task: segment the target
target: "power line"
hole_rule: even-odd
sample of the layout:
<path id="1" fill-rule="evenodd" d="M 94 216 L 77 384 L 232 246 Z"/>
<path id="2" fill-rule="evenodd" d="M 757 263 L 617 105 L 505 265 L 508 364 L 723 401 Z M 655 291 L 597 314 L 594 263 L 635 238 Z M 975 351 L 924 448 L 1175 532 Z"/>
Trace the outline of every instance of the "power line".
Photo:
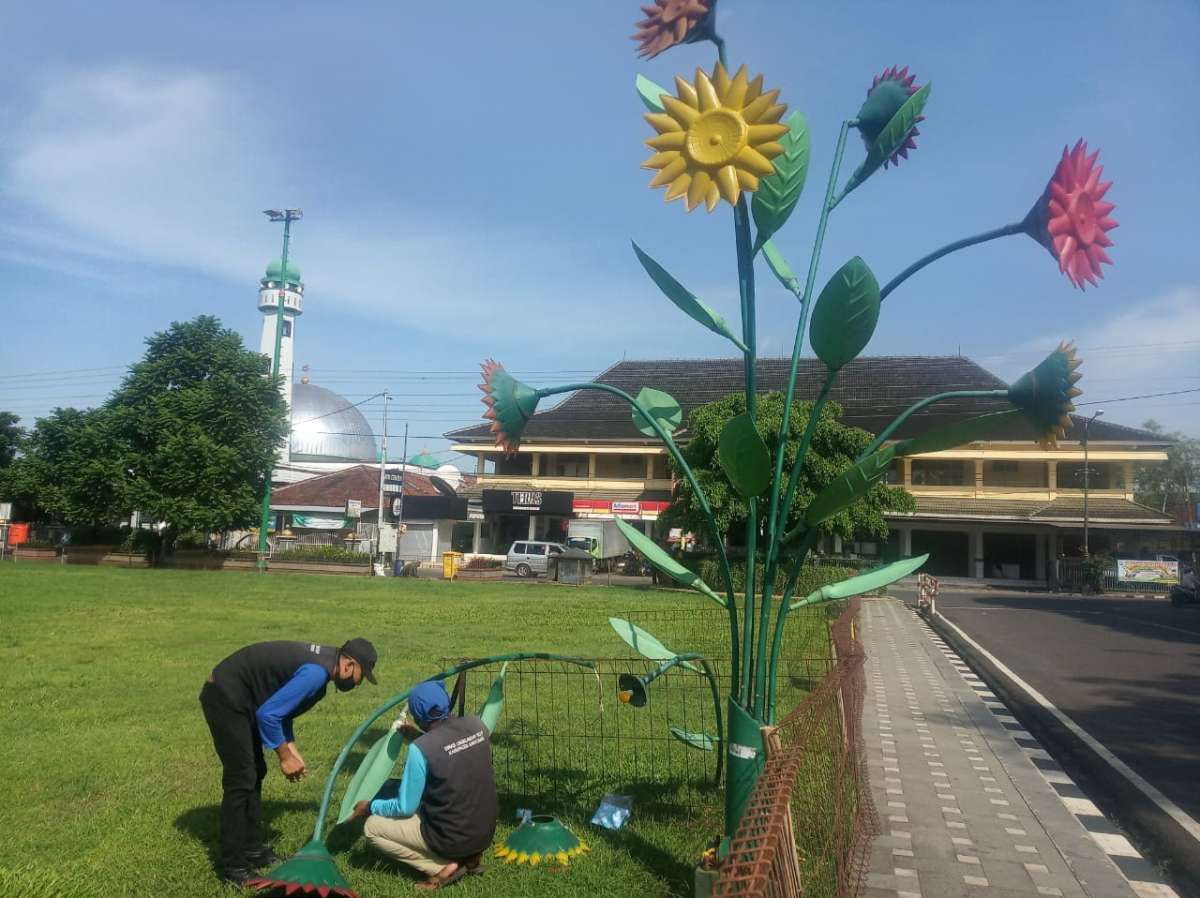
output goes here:
<path id="1" fill-rule="evenodd" d="M 1087 406 L 1156 398 L 1200 392 L 1200 387 L 1173 391 L 1110 399 L 1076 403 L 1077 406 Z"/>

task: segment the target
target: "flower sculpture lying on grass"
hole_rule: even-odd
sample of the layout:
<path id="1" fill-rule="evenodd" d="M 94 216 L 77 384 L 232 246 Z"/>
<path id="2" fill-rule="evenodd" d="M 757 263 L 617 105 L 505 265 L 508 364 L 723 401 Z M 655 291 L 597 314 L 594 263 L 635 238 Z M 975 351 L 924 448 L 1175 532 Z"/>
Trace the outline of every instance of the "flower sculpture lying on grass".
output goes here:
<path id="1" fill-rule="evenodd" d="M 1119 225 L 1110 216 L 1116 205 L 1103 199 L 1113 182 L 1100 182 L 1103 167 L 1095 165 L 1100 150 L 1089 155 L 1086 143 L 1081 138 L 1071 150 L 1064 147 L 1061 159 L 1042 196 L 1030 211 L 1025 221 L 1025 231 L 1050 251 L 1059 262 L 1060 269 L 1075 286 L 1085 290 L 1085 283 L 1097 284 L 1096 277 L 1103 277 L 1101 264 L 1113 264 L 1104 249 L 1114 244 L 1106 233 Z"/>
<path id="2" fill-rule="evenodd" d="M 650 183 L 652 187 L 667 186 L 666 201 L 684 197 L 688 212 L 703 202 L 710 213 L 722 198 L 735 205 L 742 191 L 756 192 L 760 178 L 774 173 L 773 159 L 785 151 L 778 141 L 789 129 L 780 122 L 787 107 L 776 102 L 779 90 L 764 92 L 762 75 L 750 81 L 744 65 L 731 80 L 724 66 L 717 62 L 712 76 L 697 68 L 694 84 L 676 77 L 677 96 L 662 95 L 663 113 L 646 113 L 645 118 L 659 134 L 645 142 L 656 152 L 642 167 L 659 171 Z"/>
<path id="3" fill-rule="evenodd" d="M 511 456 L 517 452 L 522 432 L 530 417 L 534 414 L 540 397 L 536 391 L 509 375 L 503 366 L 491 359 L 481 365 L 484 383 L 478 385 L 484 396 L 481 401 L 488 407 L 483 417 L 491 420 L 491 430 L 496 436 L 496 445 L 504 449 L 506 455 Z"/>
<path id="4" fill-rule="evenodd" d="M 900 68 L 893 66 L 874 78 L 872 87 L 868 89 L 867 98 L 857 116 L 857 127 L 868 149 L 873 145 L 885 128 L 908 99 L 919 91 L 919 86 L 914 84 L 915 75 L 909 74 L 907 66 Z M 883 164 L 885 168 L 890 164 L 898 164 L 900 158 L 907 158 L 909 150 L 916 148 L 915 138 L 920 132 L 914 124 L 907 132 L 899 146 Z M 916 115 L 914 122 L 924 121 L 924 115 Z"/>
<path id="5" fill-rule="evenodd" d="M 653 5 L 643 6 L 642 11 L 647 18 L 637 23 L 638 32 L 630 38 L 639 42 L 638 55 L 643 58 L 652 58 L 671 47 L 681 43 L 688 43 L 701 37 L 699 25 L 710 13 L 716 0 L 654 0 Z"/>
<path id="6" fill-rule="evenodd" d="M 1074 344 L 1063 342 L 1036 367 L 1019 378 L 1008 390 L 1008 400 L 1024 413 L 1037 429 L 1037 441 L 1044 448 L 1054 448 L 1071 422 L 1070 413 L 1075 409 L 1072 400 L 1083 392 L 1075 386 L 1081 376 L 1077 370 L 1083 361 L 1076 357 L 1076 349 Z"/>

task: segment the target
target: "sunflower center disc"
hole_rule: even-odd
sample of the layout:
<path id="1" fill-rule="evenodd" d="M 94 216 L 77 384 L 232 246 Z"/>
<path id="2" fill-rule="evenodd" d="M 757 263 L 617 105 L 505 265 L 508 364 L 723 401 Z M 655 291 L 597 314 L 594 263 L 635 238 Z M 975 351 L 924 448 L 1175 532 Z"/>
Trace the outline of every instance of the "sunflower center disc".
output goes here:
<path id="1" fill-rule="evenodd" d="M 748 133 L 748 126 L 739 114 L 725 109 L 715 109 L 701 115 L 689 129 L 686 146 L 688 154 L 695 162 L 707 166 L 721 166 L 729 163 L 746 144 Z"/>
<path id="2" fill-rule="evenodd" d="M 1069 211 L 1072 224 L 1078 239 L 1084 246 L 1089 245 L 1094 241 L 1096 226 L 1096 219 L 1094 207 L 1091 197 L 1086 191 L 1080 191 L 1072 198 Z"/>

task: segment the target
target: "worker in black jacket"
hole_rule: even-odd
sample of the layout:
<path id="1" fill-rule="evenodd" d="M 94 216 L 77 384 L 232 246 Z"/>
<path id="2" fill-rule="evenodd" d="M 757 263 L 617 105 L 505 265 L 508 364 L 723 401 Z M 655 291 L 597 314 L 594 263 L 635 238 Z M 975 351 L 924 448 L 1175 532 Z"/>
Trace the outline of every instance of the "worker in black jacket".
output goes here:
<path id="1" fill-rule="evenodd" d="M 323 699 L 331 680 L 339 691 L 350 691 L 365 678 L 374 684 L 377 653 L 371 641 L 355 637 L 340 647 L 289 641 L 262 642 L 241 649 L 217 664 L 202 689 L 199 700 L 223 769 L 218 872 L 224 881 L 245 886 L 256 868 L 270 866 L 279 860 L 262 836 L 261 785 L 267 770 L 263 747 L 276 751 L 282 773 L 291 781 L 298 781 L 306 774 L 306 765 L 295 744 L 292 721 Z"/>

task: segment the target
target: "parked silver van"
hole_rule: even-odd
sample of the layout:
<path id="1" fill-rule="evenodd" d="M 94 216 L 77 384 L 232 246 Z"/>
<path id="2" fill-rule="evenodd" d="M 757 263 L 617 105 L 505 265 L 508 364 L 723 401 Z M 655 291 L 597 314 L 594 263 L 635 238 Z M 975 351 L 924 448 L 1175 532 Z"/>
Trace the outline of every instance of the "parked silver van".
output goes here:
<path id="1" fill-rule="evenodd" d="M 522 577 L 528 577 L 546 573 L 548 559 L 552 556 L 560 554 L 565 550 L 565 546 L 559 543 L 539 541 L 516 541 L 511 546 L 506 557 L 505 568 Z"/>

